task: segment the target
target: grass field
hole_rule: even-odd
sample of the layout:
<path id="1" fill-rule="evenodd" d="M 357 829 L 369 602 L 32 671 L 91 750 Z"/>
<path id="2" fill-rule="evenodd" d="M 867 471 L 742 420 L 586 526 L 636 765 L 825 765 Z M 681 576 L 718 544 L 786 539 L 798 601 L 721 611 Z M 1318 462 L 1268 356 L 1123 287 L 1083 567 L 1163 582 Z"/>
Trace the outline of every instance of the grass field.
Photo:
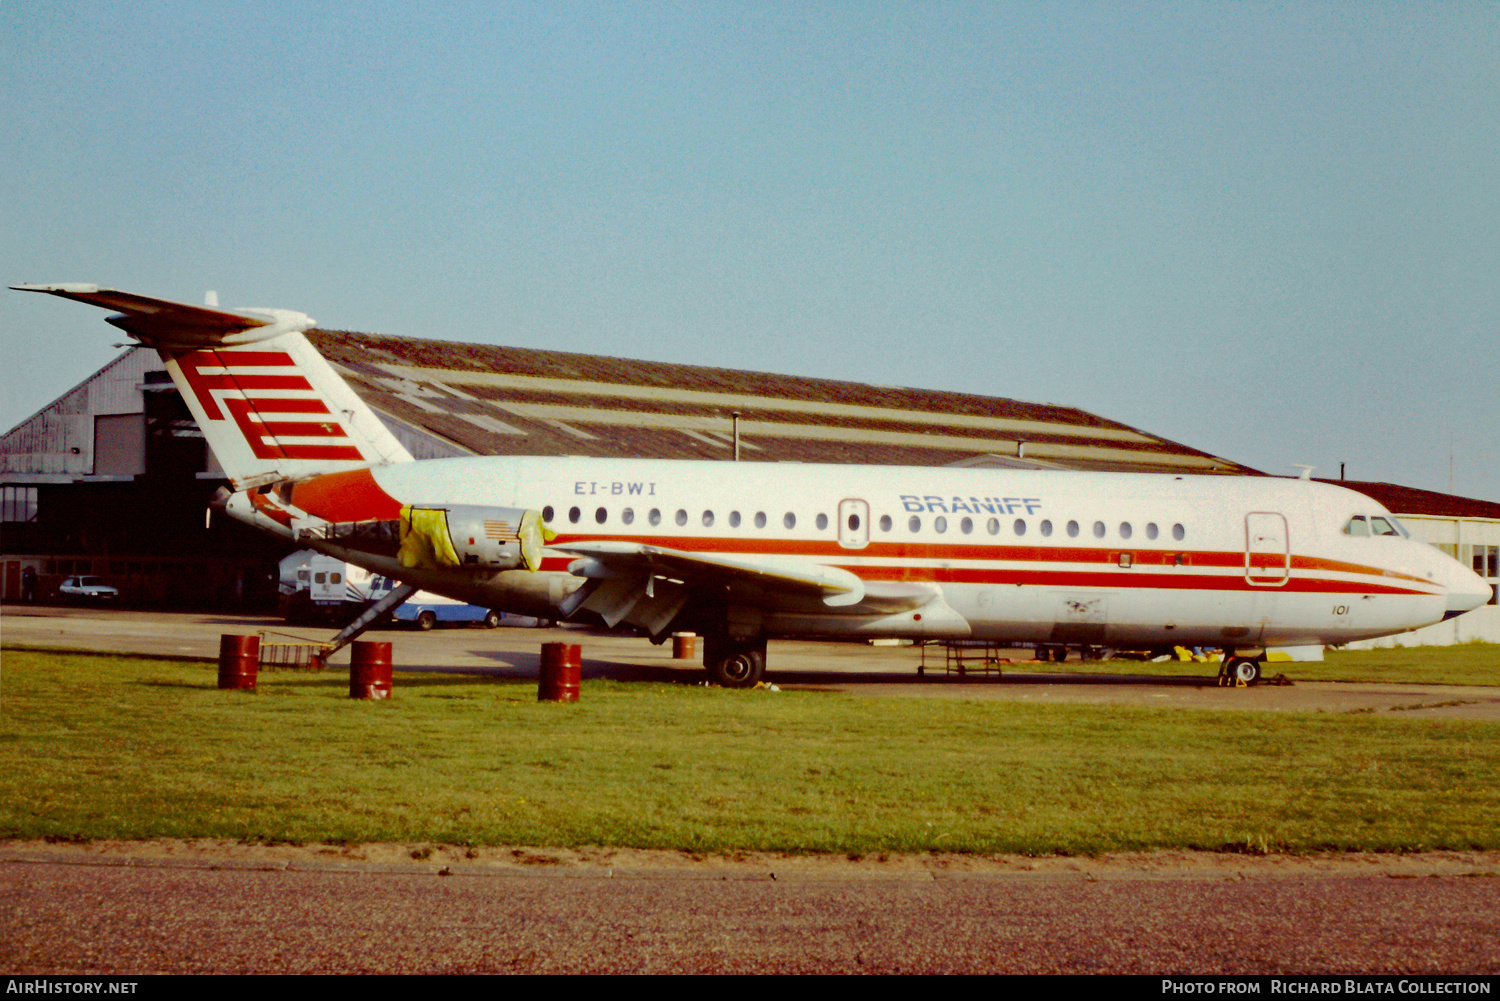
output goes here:
<path id="1" fill-rule="evenodd" d="M 342 672 L 263 674 L 258 693 L 219 692 L 214 664 L 7 650 L 0 679 L 0 837 L 73 839 L 199 837 L 262 841 L 625 846 L 727 853 L 757 849 L 852 854 L 936 851 L 1080 854 L 1129 849 L 1190 848 L 1261 853 L 1342 850 L 1500 849 L 1500 724 L 1370 715 L 1174 711 L 927 699 L 879 699 L 815 692 L 738 692 L 674 684 L 587 682 L 577 704 L 538 704 L 533 683 L 468 677 L 397 674 L 395 698 L 387 702 L 350 701 Z"/>

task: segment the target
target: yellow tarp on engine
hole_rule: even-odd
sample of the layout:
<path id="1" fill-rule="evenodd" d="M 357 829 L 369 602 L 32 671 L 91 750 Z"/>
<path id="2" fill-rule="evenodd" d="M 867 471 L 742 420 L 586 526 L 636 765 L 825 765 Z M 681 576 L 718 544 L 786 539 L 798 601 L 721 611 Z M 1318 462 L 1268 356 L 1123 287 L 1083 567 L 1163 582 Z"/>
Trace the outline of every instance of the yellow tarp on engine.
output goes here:
<path id="1" fill-rule="evenodd" d="M 460 560 L 453 546 L 448 526 L 446 509 L 415 508 L 408 505 L 401 508 L 401 539 L 398 559 L 403 567 L 437 569 L 460 566 Z"/>
<path id="2" fill-rule="evenodd" d="M 546 543 L 554 540 L 558 535 L 543 524 L 540 511 L 527 510 L 522 517 L 517 534 L 523 562 L 527 569 L 534 571 L 540 568 L 542 557 L 542 551 Z"/>

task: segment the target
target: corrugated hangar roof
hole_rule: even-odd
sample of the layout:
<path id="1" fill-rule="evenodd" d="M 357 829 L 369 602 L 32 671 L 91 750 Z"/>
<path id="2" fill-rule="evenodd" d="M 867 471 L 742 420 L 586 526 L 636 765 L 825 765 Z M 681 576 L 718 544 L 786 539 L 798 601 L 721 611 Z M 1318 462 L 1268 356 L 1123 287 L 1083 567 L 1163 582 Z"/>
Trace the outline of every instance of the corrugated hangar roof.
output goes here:
<path id="1" fill-rule="evenodd" d="M 453 454 L 630 456 L 651 458 L 724 459 L 733 455 L 733 415 L 740 413 L 741 460 L 1128 470 L 1135 471 L 1258 474 L 1247 467 L 1074 408 L 961 393 L 895 387 L 540 350 L 333 331 L 310 331 L 310 339 L 374 408 L 439 440 Z"/>
<path id="2" fill-rule="evenodd" d="M 1376 500 L 1394 513 L 1409 515 L 1428 515 L 1442 517 L 1477 518 L 1500 520 L 1500 503 L 1439 493 L 1434 491 L 1381 482 L 1335 480 L 1329 479 L 1320 481 L 1352 489 Z"/>

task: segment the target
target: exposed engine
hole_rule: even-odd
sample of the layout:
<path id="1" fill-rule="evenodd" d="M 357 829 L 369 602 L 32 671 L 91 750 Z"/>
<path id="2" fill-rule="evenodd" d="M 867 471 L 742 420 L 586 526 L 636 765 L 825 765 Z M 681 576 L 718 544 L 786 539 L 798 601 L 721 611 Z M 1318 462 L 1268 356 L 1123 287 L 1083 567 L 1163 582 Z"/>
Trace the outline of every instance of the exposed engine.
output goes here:
<path id="1" fill-rule="evenodd" d="M 540 566 L 543 546 L 554 536 L 543 524 L 540 512 L 534 510 L 466 505 L 410 505 L 402 509 L 400 561 L 403 566 L 436 568 L 461 566 L 487 570 L 536 569 Z"/>

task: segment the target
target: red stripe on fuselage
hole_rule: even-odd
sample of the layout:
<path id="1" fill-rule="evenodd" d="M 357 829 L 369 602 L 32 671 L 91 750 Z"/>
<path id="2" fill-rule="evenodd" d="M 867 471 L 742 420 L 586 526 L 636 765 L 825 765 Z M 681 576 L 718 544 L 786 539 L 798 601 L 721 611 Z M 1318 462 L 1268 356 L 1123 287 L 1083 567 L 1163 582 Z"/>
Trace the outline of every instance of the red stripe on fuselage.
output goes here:
<path id="1" fill-rule="evenodd" d="M 1008 585 L 1022 584 L 1089 587 L 1207 590 L 1409 594 L 1424 595 L 1433 593 L 1401 586 L 1292 575 L 1283 583 L 1251 583 L 1243 576 L 1194 572 L 1208 568 L 1245 570 L 1244 552 L 1174 551 L 1023 546 L 937 545 L 914 543 L 872 543 L 864 549 L 849 550 L 829 541 L 711 538 L 635 537 L 612 535 L 559 535 L 554 544 L 597 541 L 625 541 L 675 550 L 751 557 L 764 555 L 809 557 L 849 571 L 866 580 L 944 582 Z M 1293 557 L 1294 568 L 1332 571 L 1428 584 L 1420 579 L 1392 571 L 1311 557 Z M 864 559 L 1023 563 L 1034 565 L 1002 569 L 995 568 L 852 564 L 844 561 L 856 556 Z M 565 570 L 571 559 L 547 559 L 542 569 Z M 1132 567 L 1119 567 L 1120 553 L 1132 554 Z M 1142 571 L 1152 566 L 1179 568 L 1169 573 Z M 1109 570 L 1073 569 L 1077 564 L 1097 564 Z"/>

